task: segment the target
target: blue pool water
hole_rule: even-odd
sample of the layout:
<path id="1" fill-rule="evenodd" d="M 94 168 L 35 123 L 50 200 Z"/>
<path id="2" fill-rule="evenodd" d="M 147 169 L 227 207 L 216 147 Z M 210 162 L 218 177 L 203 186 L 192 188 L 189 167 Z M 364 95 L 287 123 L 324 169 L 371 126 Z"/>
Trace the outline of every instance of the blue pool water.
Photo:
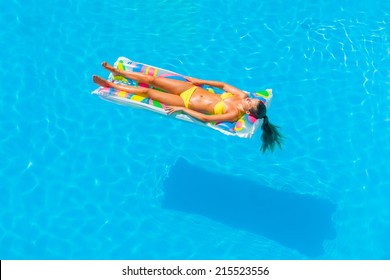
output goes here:
<path id="1" fill-rule="evenodd" d="M 0 2 L 0 62 L 0 259 L 359 259 L 390 259 L 390 175 L 387 165 L 389 157 L 389 106 L 389 1 L 254 1 L 93 1 L 79 0 L 30 1 L 17 0 Z M 269 113 L 270 120 L 281 127 L 286 138 L 283 149 L 264 155 L 260 153 L 259 133 L 249 140 L 229 137 L 206 128 L 105 102 L 89 94 L 95 87 L 91 81 L 91 74 L 108 75 L 99 65 L 103 59 L 113 63 L 120 56 L 201 78 L 225 81 L 246 90 L 273 88 L 274 96 Z M 191 189 L 197 200 L 203 195 L 207 208 L 180 207 L 173 204 L 185 198 L 185 192 L 172 193 L 172 172 L 180 170 L 183 159 L 193 168 L 202 167 L 211 181 L 220 176 L 248 183 L 236 184 L 236 189 L 260 199 L 265 189 L 270 190 L 269 207 L 246 207 L 242 218 L 224 216 L 218 207 L 235 192 L 232 186 L 218 198 L 215 189 Z M 299 236 L 283 241 L 295 229 L 292 223 L 282 223 L 282 230 L 274 225 L 279 209 L 272 206 L 279 201 L 278 192 L 282 197 L 291 194 L 285 209 L 308 205 L 302 197 L 324 202 L 324 206 L 318 205 L 311 214 L 301 214 L 304 219 L 313 219 L 332 234 L 313 236 L 316 248 L 313 254 Z M 313 229 L 309 220 L 301 220 L 299 231 L 302 235 Z M 250 230 L 253 223 L 261 223 L 261 230 Z"/>

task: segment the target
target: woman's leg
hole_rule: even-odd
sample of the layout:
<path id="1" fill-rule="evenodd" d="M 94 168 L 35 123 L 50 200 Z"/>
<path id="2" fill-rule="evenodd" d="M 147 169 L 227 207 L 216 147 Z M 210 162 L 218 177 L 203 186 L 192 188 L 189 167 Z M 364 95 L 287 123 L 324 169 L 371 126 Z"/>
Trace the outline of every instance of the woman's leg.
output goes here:
<path id="1" fill-rule="evenodd" d="M 161 92 L 153 89 L 145 88 L 139 88 L 126 85 L 115 84 L 115 83 L 108 81 L 98 76 L 93 75 L 93 81 L 100 86 L 105 87 L 111 87 L 118 90 L 142 96 L 147 97 L 165 104 L 169 106 L 180 106 L 184 107 L 184 102 L 180 96 L 175 95 L 168 93 Z"/>
<path id="2" fill-rule="evenodd" d="M 156 77 L 148 75 L 141 73 L 134 72 L 117 69 L 106 62 L 103 62 L 102 65 L 105 69 L 113 73 L 114 74 L 118 75 L 134 80 L 138 82 L 147 84 L 156 88 L 158 88 L 175 95 L 179 95 L 183 92 L 194 86 L 192 83 L 164 78 Z"/>

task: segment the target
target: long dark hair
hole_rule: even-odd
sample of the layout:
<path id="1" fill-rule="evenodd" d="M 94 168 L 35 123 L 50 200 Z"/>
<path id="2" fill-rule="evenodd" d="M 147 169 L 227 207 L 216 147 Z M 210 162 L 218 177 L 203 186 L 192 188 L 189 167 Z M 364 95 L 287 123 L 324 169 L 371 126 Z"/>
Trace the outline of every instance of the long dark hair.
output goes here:
<path id="1" fill-rule="evenodd" d="M 256 108 L 252 108 L 249 110 L 251 115 L 258 119 L 263 119 L 262 127 L 262 133 L 261 137 L 262 143 L 261 150 L 264 154 L 268 150 L 273 151 L 276 143 L 281 149 L 283 140 L 283 135 L 279 132 L 278 127 L 270 123 L 268 118 L 266 114 L 267 108 L 263 102 L 259 102 L 259 104 Z"/>

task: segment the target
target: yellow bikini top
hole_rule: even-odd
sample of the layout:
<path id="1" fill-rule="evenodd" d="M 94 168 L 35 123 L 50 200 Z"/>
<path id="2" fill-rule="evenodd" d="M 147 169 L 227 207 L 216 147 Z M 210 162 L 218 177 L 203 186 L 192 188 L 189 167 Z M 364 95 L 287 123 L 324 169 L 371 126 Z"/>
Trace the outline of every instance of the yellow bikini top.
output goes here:
<path id="1" fill-rule="evenodd" d="M 224 92 L 221 96 L 222 101 L 219 101 L 216 105 L 215 103 L 214 110 L 214 114 L 224 114 L 226 109 L 224 100 L 232 96 L 233 96 L 233 94 L 228 92 Z"/>

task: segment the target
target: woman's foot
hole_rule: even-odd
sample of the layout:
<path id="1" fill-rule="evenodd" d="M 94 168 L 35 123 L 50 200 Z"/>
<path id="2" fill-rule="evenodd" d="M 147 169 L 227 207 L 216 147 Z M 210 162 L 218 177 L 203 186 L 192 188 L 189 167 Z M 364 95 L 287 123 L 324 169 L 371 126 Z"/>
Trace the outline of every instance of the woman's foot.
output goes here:
<path id="1" fill-rule="evenodd" d="M 109 71 L 113 73 L 119 73 L 119 70 L 114 67 L 110 65 L 106 62 L 104 62 L 106 61 L 102 62 L 103 69 L 104 68 Z"/>
<path id="2" fill-rule="evenodd" d="M 93 75 L 93 82 L 100 86 L 105 87 L 111 87 L 111 83 L 108 81 L 96 75 Z"/>

